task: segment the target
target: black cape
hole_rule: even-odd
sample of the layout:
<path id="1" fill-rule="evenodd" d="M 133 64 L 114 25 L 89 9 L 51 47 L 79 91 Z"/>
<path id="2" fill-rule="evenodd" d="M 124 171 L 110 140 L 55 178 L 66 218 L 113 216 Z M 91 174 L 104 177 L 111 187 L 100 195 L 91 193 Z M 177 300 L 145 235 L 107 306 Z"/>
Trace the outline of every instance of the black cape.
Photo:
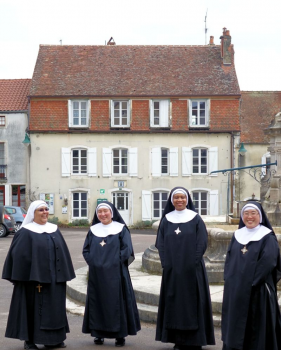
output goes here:
<path id="1" fill-rule="evenodd" d="M 195 215 L 193 219 L 185 223 L 173 223 L 168 221 L 164 215 L 175 209 L 172 205 L 170 195 L 157 234 L 157 239 L 155 245 L 158 249 L 163 270 L 158 313 L 156 335 L 156 340 L 174 343 L 181 345 L 189 345 L 200 346 L 208 344 L 215 344 L 210 296 L 208 283 L 203 256 L 207 246 L 207 233 L 205 225 L 203 221 L 199 215 Z M 194 208 L 190 197 L 188 193 L 189 198 L 187 208 Z M 174 232 L 179 228 L 181 232 L 177 234 Z"/>
<path id="2" fill-rule="evenodd" d="M 132 260 L 134 256 L 130 233 L 125 225 L 121 232 L 116 234 L 105 237 L 98 237 L 93 234 L 91 230 L 88 232 L 83 249 L 83 255 L 89 267 L 89 276 L 85 312 L 82 330 L 83 333 L 90 333 L 94 337 L 113 338 L 125 337 L 128 335 L 135 335 L 140 329 L 140 322 L 134 293 L 128 269 L 129 259 Z M 104 240 L 106 244 L 102 246 L 100 243 Z M 95 223 L 99 223 L 96 215 Z M 116 210 L 114 206 L 108 202 L 112 207 Z M 119 219 L 119 223 L 125 223 Z"/>
<path id="3" fill-rule="evenodd" d="M 50 234 L 46 233 L 39 234 L 23 228 L 15 234 L 4 265 L 2 277 L 14 283 L 14 287 L 8 320 L 5 336 L 11 338 L 30 341 L 39 344 L 54 345 L 59 343 L 66 339 L 66 334 L 69 330 L 66 314 L 65 300 L 66 298 L 66 281 L 71 280 L 75 276 L 69 252 L 65 242 L 59 230 Z M 38 284 L 41 289 L 39 294 Z"/>
<path id="4" fill-rule="evenodd" d="M 280 314 L 277 297 L 277 290 L 276 285 L 279 279 L 280 271 L 280 256 L 278 243 L 274 232 L 268 234 L 258 241 L 251 241 L 246 245 L 247 251 L 244 255 L 241 250 L 245 246 L 237 241 L 234 235 L 228 248 L 225 265 L 224 276 L 225 281 L 222 312 L 222 338 L 225 350 L 239 349 L 248 350 L 281 350 L 281 327 Z M 262 224 L 272 230 L 272 228 L 260 204 L 255 202 L 262 212 Z M 245 226 L 242 220 L 240 220 L 239 229 Z"/>

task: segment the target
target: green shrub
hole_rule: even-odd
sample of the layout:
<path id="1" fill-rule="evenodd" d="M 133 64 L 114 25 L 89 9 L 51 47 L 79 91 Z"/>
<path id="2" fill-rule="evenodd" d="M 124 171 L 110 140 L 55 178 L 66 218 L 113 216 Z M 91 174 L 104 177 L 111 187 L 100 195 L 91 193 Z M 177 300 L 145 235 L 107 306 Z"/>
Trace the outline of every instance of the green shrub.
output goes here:
<path id="1" fill-rule="evenodd" d="M 51 217 L 49 217 L 48 220 L 48 222 L 58 225 L 60 224 L 59 218 L 55 216 Z"/>
<path id="2" fill-rule="evenodd" d="M 68 226 L 90 226 L 90 225 L 87 219 L 77 219 L 68 224 Z"/>
<path id="3" fill-rule="evenodd" d="M 140 221 L 136 222 L 133 226 L 132 224 L 131 228 L 136 229 L 142 229 L 151 228 L 154 221 Z"/>

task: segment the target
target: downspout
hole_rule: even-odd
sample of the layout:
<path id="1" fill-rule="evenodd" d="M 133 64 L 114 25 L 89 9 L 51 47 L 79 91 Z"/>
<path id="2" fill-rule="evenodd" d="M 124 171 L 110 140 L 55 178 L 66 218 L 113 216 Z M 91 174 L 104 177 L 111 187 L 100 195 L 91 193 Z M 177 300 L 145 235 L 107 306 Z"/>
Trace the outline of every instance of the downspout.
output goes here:
<path id="1" fill-rule="evenodd" d="M 235 173 L 231 172 L 231 184 L 230 182 L 231 189 L 230 202 L 231 200 L 230 207 L 230 212 L 233 213 L 233 196 L 235 189 L 234 178 L 234 174 Z M 234 137 L 233 132 L 231 132 L 230 145 L 231 152 L 230 156 L 231 162 L 231 168 L 235 167 L 234 166 Z"/>

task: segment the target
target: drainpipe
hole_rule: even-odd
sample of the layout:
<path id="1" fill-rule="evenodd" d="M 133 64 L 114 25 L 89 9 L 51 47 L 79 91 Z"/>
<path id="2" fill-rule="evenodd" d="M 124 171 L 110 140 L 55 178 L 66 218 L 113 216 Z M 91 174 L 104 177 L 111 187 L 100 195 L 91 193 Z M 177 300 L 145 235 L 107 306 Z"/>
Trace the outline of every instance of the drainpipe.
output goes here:
<path id="1" fill-rule="evenodd" d="M 233 194 L 235 190 L 234 177 L 234 175 L 231 171 L 231 182 L 230 187 L 231 185 L 231 189 L 230 202 L 231 200 L 230 207 L 230 212 L 233 213 Z M 230 151 L 231 164 L 231 168 L 235 167 L 234 166 L 234 136 L 232 131 L 230 141 L 230 147 L 231 153 Z"/>

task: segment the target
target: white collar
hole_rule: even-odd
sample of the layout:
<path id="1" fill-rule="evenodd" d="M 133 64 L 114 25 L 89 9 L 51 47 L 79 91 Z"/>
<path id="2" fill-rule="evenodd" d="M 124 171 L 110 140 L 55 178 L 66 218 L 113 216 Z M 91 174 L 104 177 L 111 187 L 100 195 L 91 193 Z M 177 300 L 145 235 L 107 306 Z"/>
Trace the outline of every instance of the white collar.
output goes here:
<path id="1" fill-rule="evenodd" d="M 46 224 L 42 225 L 38 224 L 33 221 L 34 222 L 29 223 L 24 226 L 23 227 L 28 230 L 38 233 L 44 233 L 44 232 L 48 233 L 52 233 L 56 231 L 58 227 L 57 226 L 57 225 L 47 222 Z"/>
<path id="2" fill-rule="evenodd" d="M 115 235 L 121 232 L 124 226 L 124 224 L 122 224 L 116 221 L 112 221 L 110 224 L 106 225 L 105 225 L 101 223 L 96 224 L 90 227 L 91 232 L 96 236 L 99 237 L 106 237 L 109 235 Z"/>
<path id="3" fill-rule="evenodd" d="M 261 240 L 264 236 L 273 231 L 270 230 L 270 229 L 262 225 L 259 225 L 252 229 L 248 229 L 246 226 L 242 228 L 235 231 L 234 236 L 235 234 L 235 239 L 241 244 L 247 245 L 250 241 L 257 241 Z"/>
<path id="4" fill-rule="evenodd" d="M 186 208 L 186 209 L 180 211 L 176 210 L 173 211 L 167 214 L 166 213 L 166 218 L 169 222 L 176 223 L 183 223 L 191 221 L 197 214 L 197 213 L 193 211 Z"/>

